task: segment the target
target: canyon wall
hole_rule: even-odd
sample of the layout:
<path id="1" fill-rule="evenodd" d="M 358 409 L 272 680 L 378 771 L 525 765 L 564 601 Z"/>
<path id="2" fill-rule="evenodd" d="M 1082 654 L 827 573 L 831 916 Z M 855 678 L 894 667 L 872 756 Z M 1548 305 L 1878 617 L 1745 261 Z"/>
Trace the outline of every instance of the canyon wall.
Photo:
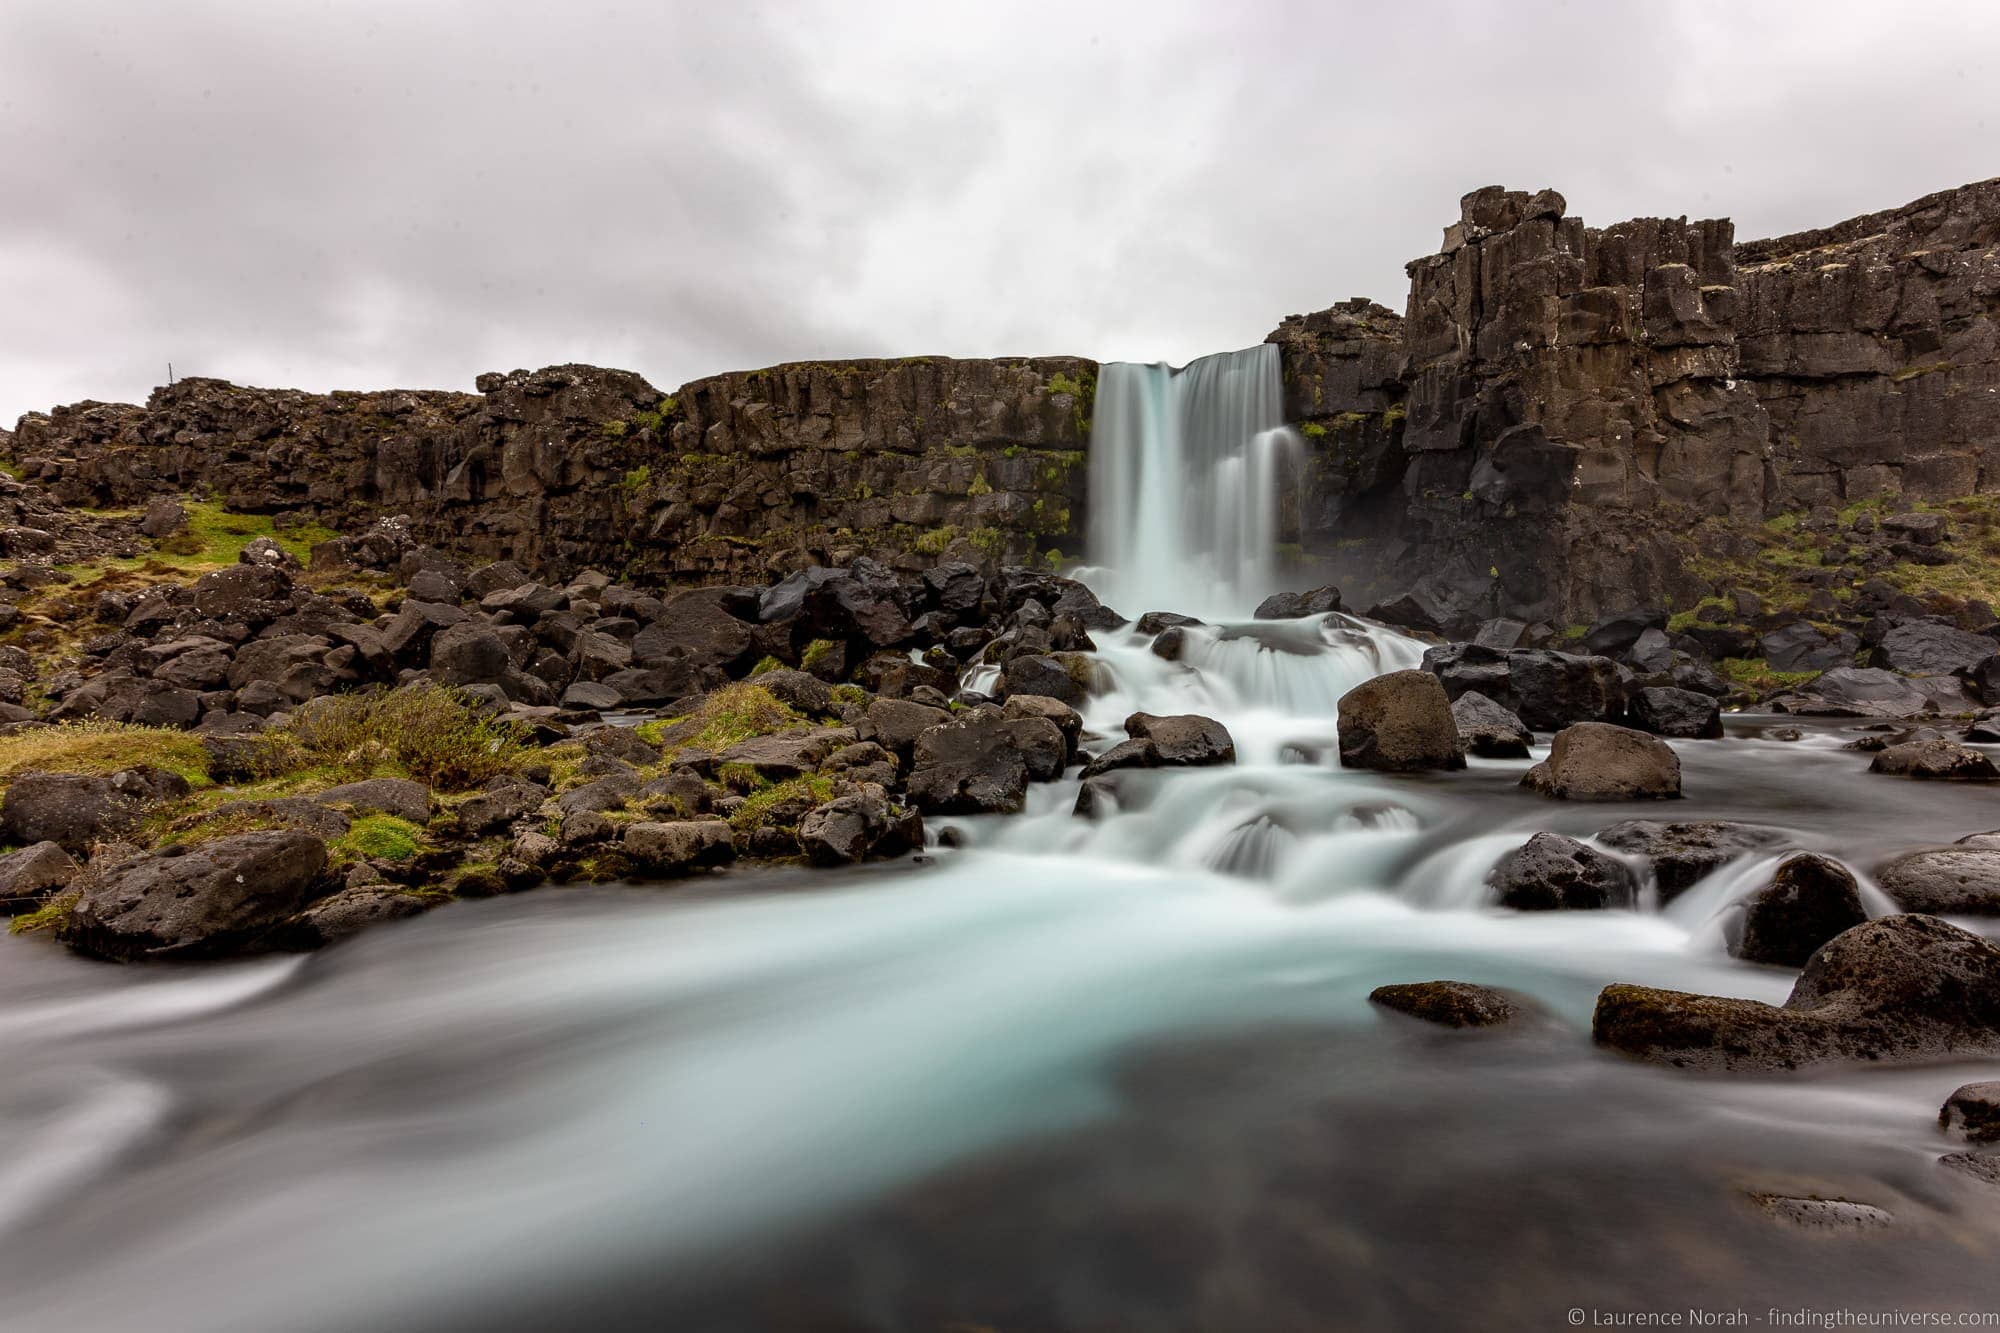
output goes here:
<path id="1" fill-rule="evenodd" d="M 1292 412 L 1318 448 L 1296 521 L 1302 550 L 1355 587 L 1383 594 L 1411 589 L 1436 621 L 1462 626 L 1494 613 L 1563 623 L 1636 604 L 1688 603 L 1708 590 L 1687 569 L 1694 547 L 1771 516 L 1895 493 L 1919 501 L 2000 489 L 2000 180 L 1964 187 L 1821 231 L 1738 245 L 1728 220 L 1638 219 L 1595 230 L 1568 215 L 1561 195 L 1486 188 L 1467 195 L 1439 253 L 1414 261 L 1405 316 L 1357 301 L 1286 321 L 1269 339 L 1284 347 Z"/>
<path id="2" fill-rule="evenodd" d="M 194 378 L 155 391 L 145 406 L 84 403 L 22 418 L 10 448 L 17 470 L 75 507 L 139 507 L 159 493 L 211 494 L 234 509 L 288 515 L 348 530 L 378 515 L 407 514 L 421 537 L 483 559 L 512 558 L 559 576 L 590 566 L 631 578 L 680 583 L 764 578 L 864 554 L 913 567 L 947 555 L 1023 563 L 1074 547 L 1083 507 L 1094 362 L 1055 357 L 980 362 L 935 358 L 795 364 L 698 380 L 667 396 L 633 373 L 578 365 L 479 377 L 477 393 L 405 392 L 311 394 L 246 388 Z"/>
<path id="3" fill-rule="evenodd" d="M 1637 604 L 1686 606 L 1707 591 L 1689 559 L 1770 517 L 1894 493 L 1917 501 L 2000 490 L 2000 181 L 1989 180 L 1814 232 L 1738 244 L 1728 220 L 1640 219 L 1590 229 L 1556 195 L 1485 188 L 1467 195 L 1438 252 L 1412 262 L 1404 314 L 1361 299 L 1286 320 L 1268 338 L 1282 349 L 1287 414 L 1310 444 L 1304 484 L 1286 490 L 1285 549 L 1300 583 L 1332 576 L 1357 604 L 1395 596 L 1406 615 L 1460 631 L 1493 614 L 1564 624 Z M 702 379 L 666 396 L 633 373 L 574 365 L 479 378 L 476 392 L 297 393 L 186 379 L 140 406 L 85 403 L 23 418 L 5 449 L 19 471 L 74 506 L 135 507 L 161 492 L 201 491 L 241 508 L 350 527 L 375 515 L 407 513 L 422 536 L 481 558 L 512 557 L 559 576 L 588 565 L 630 577 L 695 583 L 760 578 L 865 554 L 913 568 L 946 556 L 1021 563 L 1081 552 L 1095 363 L 1066 357 L 979 361 L 920 358 L 792 364 Z"/>

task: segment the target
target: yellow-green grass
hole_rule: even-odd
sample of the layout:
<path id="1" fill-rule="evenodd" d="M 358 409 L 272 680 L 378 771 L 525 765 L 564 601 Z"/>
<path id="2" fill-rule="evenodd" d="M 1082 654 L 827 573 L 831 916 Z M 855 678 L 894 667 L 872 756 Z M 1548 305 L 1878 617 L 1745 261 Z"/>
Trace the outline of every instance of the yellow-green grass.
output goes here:
<path id="1" fill-rule="evenodd" d="M 166 728 L 93 720 L 86 720 L 23 730 L 0 739 L 0 782 L 27 771 L 88 774 L 105 774 L 145 764 L 178 774 L 192 785 L 205 786 L 210 782 L 209 757 L 200 738 L 193 733 Z"/>

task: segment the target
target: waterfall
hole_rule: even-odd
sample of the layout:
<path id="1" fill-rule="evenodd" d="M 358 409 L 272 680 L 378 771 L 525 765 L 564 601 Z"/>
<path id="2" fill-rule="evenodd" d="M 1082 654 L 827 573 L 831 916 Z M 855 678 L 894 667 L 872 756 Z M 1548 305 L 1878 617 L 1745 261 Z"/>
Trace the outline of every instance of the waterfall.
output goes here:
<path id="1" fill-rule="evenodd" d="M 1164 608 L 1212 616 L 1242 615 L 1276 586 L 1275 552 L 1279 495 L 1298 460 L 1298 439 L 1283 423 L 1280 353 L 1275 344 L 1201 358 L 1177 371 L 1163 364 L 1107 363 L 1100 369 L 1091 444 L 1091 579 L 1110 604 L 1130 614 Z"/>

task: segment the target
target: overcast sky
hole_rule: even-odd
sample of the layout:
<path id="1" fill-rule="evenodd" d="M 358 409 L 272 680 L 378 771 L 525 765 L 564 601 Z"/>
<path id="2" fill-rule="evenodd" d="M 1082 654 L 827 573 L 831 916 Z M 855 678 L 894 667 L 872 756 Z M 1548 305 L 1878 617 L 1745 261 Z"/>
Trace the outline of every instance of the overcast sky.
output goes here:
<path id="1" fill-rule="evenodd" d="M 1641 214 L 1733 215 L 1743 238 L 1817 226 L 2000 172 L 2000 5 L 1939 3 L 1905 13 L 1877 3 L 1171 3 L 553 3 L 3 0 L 0 10 L 0 419 L 86 397 L 137 400 L 174 370 L 278 387 L 469 387 L 477 372 L 577 360 L 634 368 L 665 389 L 703 374 L 808 357 L 1062 353 L 1171 362 L 1260 341 L 1282 316 L 1359 294 L 1402 308 L 1405 261 L 1433 250 L 1462 193 L 1481 184 L 1555 188 L 1593 225 Z"/>

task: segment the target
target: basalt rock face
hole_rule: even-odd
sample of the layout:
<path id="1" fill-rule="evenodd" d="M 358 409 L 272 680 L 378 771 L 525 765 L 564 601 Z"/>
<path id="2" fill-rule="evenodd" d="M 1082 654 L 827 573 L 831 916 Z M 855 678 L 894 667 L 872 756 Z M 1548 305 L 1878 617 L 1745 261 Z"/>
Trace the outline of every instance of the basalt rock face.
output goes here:
<path id="1" fill-rule="evenodd" d="M 143 508 L 153 497 L 201 489 L 235 510 L 292 515 L 352 532 L 377 515 L 406 514 L 416 536 L 476 559 L 510 559 L 557 579 L 586 566 L 618 569 L 629 577 L 699 581 L 772 577 L 800 567 L 869 555 L 915 567 L 945 556 L 1016 560 L 1073 545 L 1080 526 L 1095 363 L 1057 357 L 999 361 L 925 359 L 795 364 L 695 381 L 668 397 L 634 373 L 576 365 L 480 376 L 477 393 L 409 392 L 310 394 L 190 378 L 156 391 L 144 407 L 87 402 L 23 418 L 10 447 L 24 474 L 70 505 Z"/>
<path id="2" fill-rule="evenodd" d="M 1288 408 L 1314 452 L 1296 520 L 1301 546 L 1358 603 L 1411 590 L 1447 611 L 1455 634 L 1494 614 L 1561 624 L 1632 605 L 1689 604 L 1707 589 L 1690 569 L 1696 523 L 1740 527 L 1777 515 L 1894 492 L 1921 501 L 2000 487 L 2000 179 L 1960 188 L 1820 231 L 1737 245 L 1728 220 L 1639 219 L 1596 230 L 1569 216 L 1561 195 L 1486 188 L 1467 195 L 1439 253 L 1414 261 L 1405 318 L 1356 302 L 1288 320 L 1269 338 L 1284 349 Z"/>

